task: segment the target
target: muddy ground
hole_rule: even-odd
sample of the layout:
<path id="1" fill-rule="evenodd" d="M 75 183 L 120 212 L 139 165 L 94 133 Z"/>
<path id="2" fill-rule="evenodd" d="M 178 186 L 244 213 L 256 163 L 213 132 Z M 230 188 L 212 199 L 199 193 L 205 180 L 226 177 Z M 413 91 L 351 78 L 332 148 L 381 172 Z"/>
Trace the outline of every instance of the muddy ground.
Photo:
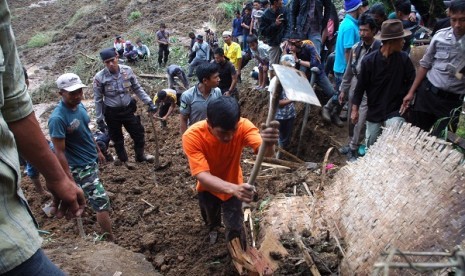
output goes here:
<path id="1" fill-rule="evenodd" d="M 168 129 L 162 129 L 156 124 L 161 163 L 168 165 L 163 170 L 154 170 L 153 164 L 141 163 L 133 171 L 110 164 L 102 165 L 100 175 L 111 199 L 113 210 L 111 214 L 117 245 L 133 252 L 142 253 L 158 272 L 164 275 L 236 275 L 222 235 L 214 246 L 207 243 L 207 231 L 202 222 L 195 193 L 192 189 L 195 181 L 190 175 L 186 158 L 182 150 L 177 113 L 168 119 Z M 46 81 L 53 81 L 55 77 L 75 64 L 79 55 L 94 56 L 102 47 L 111 45 L 115 34 L 142 30 L 154 33 L 160 21 L 165 21 L 174 34 L 180 37 L 190 31 L 211 23 L 214 18 L 221 18 L 215 8 L 216 1 L 198 1 L 195 5 L 173 0 L 161 1 L 72 1 L 64 0 L 35 2 L 37 1 L 9 1 L 13 16 L 12 20 L 22 59 L 28 68 L 34 68 L 32 91 Z M 106 273 L 83 261 L 88 252 L 99 251 L 95 244 L 105 244 L 98 235 L 100 231 L 92 211 L 88 209 L 83 219 L 84 229 L 87 236 L 85 242 L 79 237 L 75 221 L 58 220 L 45 217 L 41 208 L 47 202 L 47 198 L 36 194 L 29 179 L 24 177 L 21 184 L 42 230 L 46 230 L 43 246 L 51 259 L 67 272 L 73 275 L 111 275 L 119 269 L 116 264 L 107 263 Z M 305 129 L 303 151 L 297 154 L 304 160 L 321 163 L 328 148 L 344 144 L 346 130 L 324 124 L 320 119 L 319 108 L 312 107 L 309 121 Z M 283 172 L 267 181 L 259 180 L 257 184 L 260 201 L 267 200 L 280 193 L 291 195 L 296 184 L 299 195 L 307 194 L 300 183 L 307 182 L 313 190 L 320 182 L 320 169 L 303 173 Z M 257 124 L 264 122 L 268 108 L 268 98 L 266 93 L 252 90 L 253 81 L 244 75 L 244 81 L 240 85 L 242 114 Z M 335 246 L 321 246 L 327 237 L 309 237 L 304 234 L 304 243 L 321 254 L 317 262 L 323 274 L 336 273 L 339 254 Z M 283 243 L 292 255 L 282 261 L 283 265 L 276 275 L 307 275 L 309 271 L 291 237 L 283 237 Z M 58 32 L 51 43 L 44 47 L 28 48 L 25 44 L 34 33 L 53 30 Z M 147 153 L 154 153 L 154 132 L 144 108 L 140 106 L 138 112 L 145 127 Z M 296 121 L 291 152 L 295 154 L 303 115 L 303 106 L 298 104 L 299 115 Z M 140 80 L 151 96 L 164 86 L 164 80 Z M 91 7 L 92 12 L 85 14 L 68 27 L 71 18 L 86 5 Z M 344 158 L 334 153 L 329 160 L 337 168 L 345 164 Z M 135 10 L 140 10 L 144 16 L 137 21 L 127 22 L 128 15 Z M 122 275 L 148 275 L 147 271 L 134 269 Z M 128 136 L 126 148 L 133 159 L 132 142 Z M 92 75 L 103 67 L 91 65 L 88 73 Z M 243 163 L 245 177 L 249 175 L 252 165 Z M 244 159 L 253 157 L 250 150 L 244 150 Z M 40 119 L 45 123 L 50 112 L 45 112 Z M 112 258 L 102 254 L 102 265 Z M 164 11 L 175 10 L 176 16 L 171 16 Z M 57 99 L 48 100 L 52 107 Z M 90 109 L 92 115 L 92 102 L 87 100 Z M 244 72 L 249 72 L 253 66 L 249 65 Z M 115 256 L 124 255 L 115 249 Z M 218 20 L 216 24 L 220 25 L 227 21 Z M 152 73 L 161 73 L 156 67 Z"/>

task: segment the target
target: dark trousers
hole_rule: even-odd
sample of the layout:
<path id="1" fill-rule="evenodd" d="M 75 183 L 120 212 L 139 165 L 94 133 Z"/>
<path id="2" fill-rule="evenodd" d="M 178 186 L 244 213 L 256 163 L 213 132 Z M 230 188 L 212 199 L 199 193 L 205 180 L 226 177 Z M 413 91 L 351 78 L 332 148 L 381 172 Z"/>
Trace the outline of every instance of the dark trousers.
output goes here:
<path id="1" fill-rule="evenodd" d="M 66 274 L 60 270 L 56 265 L 51 262 L 49 258 L 45 255 L 42 249 L 40 249 L 23 263 L 2 275 L 6 276 L 21 275 L 42 275 L 59 276 L 63 276 Z"/>
<path id="2" fill-rule="evenodd" d="M 168 60 L 169 50 L 169 46 L 164 44 L 159 44 L 158 57 L 158 63 L 161 64 L 162 64 L 162 62 L 166 64 Z"/>
<path id="3" fill-rule="evenodd" d="M 281 119 L 277 120 L 280 124 L 279 129 L 279 140 L 278 142 L 280 147 L 284 149 L 287 149 L 291 141 L 292 134 L 295 117 L 290 118 L 282 120 Z"/>
<path id="4" fill-rule="evenodd" d="M 160 107 L 159 112 L 159 116 L 160 118 L 164 117 L 167 113 L 171 105 L 170 103 L 163 103 Z"/>
<path id="5" fill-rule="evenodd" d="M 450 122 L 454 130 L 458 123 L 458 118 L 460 111 L 458 108 L 462 106 L 463 100 L 463 96 L 461 96 L 441 90 L 435 87 L 425 78 L 417 90 L 416 97 L 411 116 L 412 124 L 426 131 L 430 131 L 433 126 L 434 126 L 432 134 L 436 136 L 442 136 L 444 130 L 446 130 Z"/>
<path id="6" fill-rule="evenodd" d="M 144 128 L 141 123 L 140 116 L 136 116 L 134 113 L 137 109 L 135 100 L 132 100 L 130 104 L 126 107 L 122 107 L 114 108 L 106 106 L 105 109 L 105 120 L 108 127 L 110 139 L 114 142 L 114 147 L 119 159 L 123 162 L 127 162 L 128 158 L 126 151 L 124 147 L 124 138 L 122 130 L 123 125 L 124 127 L 130 135 L 134 142 L 134 149 L 144 149 L 144 141 L 145 137 Z"/>
<path id="7" fill-rule="evenodd" d="M 199 192 L 198 195 L 200 210 L 205 223 L 209 228 L 210 232 L 216 228 L 221 226 L 221 212 L 223 209 L 223 220 L 225 227 L 226 242 L 228 242 L 235 238 L 239 237 L 244 250 L 246 247 L 246 241 L 245 232 L 243 226 L 243 221 L 242 202 L 234 196 L 227 201 L 223 201 L 212 194 L 208 192 Z"/>

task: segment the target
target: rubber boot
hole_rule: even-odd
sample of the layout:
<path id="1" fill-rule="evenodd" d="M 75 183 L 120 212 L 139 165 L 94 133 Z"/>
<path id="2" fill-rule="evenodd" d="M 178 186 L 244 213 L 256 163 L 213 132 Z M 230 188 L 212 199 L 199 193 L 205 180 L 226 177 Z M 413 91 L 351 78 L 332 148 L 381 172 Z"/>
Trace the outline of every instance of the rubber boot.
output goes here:
<path id="1" fill-rule="evenodd" d="M 135 148 L 136 162 L 142 162 L 147 161 L 145 162 L 153 163 L 155 160 L 154 156 L 147 154 L 146 156 L 144 153 L 144 148 Z"/>
<path id="2" fill-rule="evenodd" d="M 322 111 L 322 117 L 325 122 L 330 123 L 331 123 L 331 117 L 332 109 L 333 111 L 335 104 L 334 106 L 333 100 L 331 97 L 328 102 L 323 106 Z"/>
<path id="3" fill-rule="evenodd" d="M 331 118 L 330 118 L 332 123 L 341 128 L 345 125 L 344 124 L 342 120 L 340 119 L 339 115 L 343 107 L 343 106 L 338 103 L 337 104 L 333 104 L 334 107 L 331 113 Z"/>
<path id="4" fill-rule="evenodd" d="M 128 158 L 127 153 L 124 146 L 124 143 L 115 143 L 114 146 L 118 158 L 119 159 L 115 160 L 114 164 L 117 166 L 119 166 L 124 163 L 128 161 Z"/>

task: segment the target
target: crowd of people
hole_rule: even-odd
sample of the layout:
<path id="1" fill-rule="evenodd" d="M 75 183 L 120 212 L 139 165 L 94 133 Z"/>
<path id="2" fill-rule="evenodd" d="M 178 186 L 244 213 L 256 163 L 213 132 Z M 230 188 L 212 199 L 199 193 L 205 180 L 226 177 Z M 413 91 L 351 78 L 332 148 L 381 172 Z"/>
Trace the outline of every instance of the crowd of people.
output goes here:
<path id="1" fill-rule="evenodd" d="M 272 124 L 260 130 L 240 114 L 238 84 L 241 80 L 241 72 L 249 60 L 254 59 L 258 68 L 258 84 L 255 90 L 265 90 L 274 76 L 273 64 L 284 64 L 304 72 L 309 80 L 315 74 L 315 82 L 329 99 L 322 109 L 322 119 L 344 127 L 338 115 L 347 101 L 350 118 L 347 145 L 340 149 L 351 161 L 357 158 L 363 135 L 367 149 L 375 143 L 383 126 L 400 124 L 407 121 L 427 131 L 441 118 L 456 115 L 463 102 L 465 91 L 465 80 L 456 76 L 465 70 L 460 67 L 465 57 L 456 45 L 465 33 L 465 0 L 453 0 L 448 10 L 450 26 L 437 30 L 416 70 L 408 54 L 415 37 L 415 28 L 422 19 L 412 10 L 410 0 L 396 0 L 393 19 L 389 19 L 380 3 L 370 6 L 362 0 L 344 0 L 344 15 L 336 13 L 330 0 L 295 0 L 284 6 L 282 0 L 256 1 L 245 4 L 243 10 L 237 12 L 231 29 L 221 32 L 224 43 L 221 48 L 214 30 L 204 28 L 205 34 L 189 34 L 191 41 L 188 74 L 177 64 L 168 64 L 170 37 L 165 24 L 161 24 L 155 38 L 159 45 L 158 60 L 160 67 L 166 66 L 168 87 L 157 92 L 153 100 L 144 90 L 130 66 L 119 64 L 120 57 L 132 62 L 149 57 L 151 51 L 138 38 L 136 46 L 117 35 L 113 47 L 100 50 L 100 56 L 103 69 L 94 76 L 92 88 L 94 96 L 96 122 L 100 133 L 108 134 L 108 138 L 99 138 L 89 129 L 90 117 L 81 100 L 86 86 L 75 73 L 64 73 L 56 80 L 59 102 L 48 121 L 51 143 L 46 140 L 35 118 L 18 55 L 9 16 L 1 16 L 0 47 L 5 60 L 0 75 L 2 79 L 0 90 L 0 126 L 1 138 L 0 175 L 2 180 L 0 198 L 4 203 L 0 213 L 0 273 L 28 275 L 40 265 L 39 275 L 64 275 L 42 252 L 36 226 L 20 187 L 19 154 L 42 173 L 47 182 L 47 190 L 35 185 L 38 192 L 49 192 L 53 198 L 52 209 L 58 218 L 81 216 L 86 197 L 96 214 L 98 223 L 110 242 L 115 239 L 110 217 L 110 201 L 99 175 L 99 164 L 114 159 L 106 152 L 110 138 L 116 152 L 115 165 L 135 169 L 126 150 L 122 127 L 126 129 L 134 143 L 134 161 L 139 162 L 153 162 L 154 157 L 145 153 L 145 130 L 138 115 L 135 95 L 147 106 L 147 110 L 166 127 L 169 116 L 179 107 L 180 130 L 183 148 L 188 160 L 191 173 L 197 180 L 196 186 L 201 214 L 209 231 L 210 242 L 214 243 L 223 220 L 227 242 L 238 237 L 245 249 L 246 243 L 243 226 L 242 202 L 251 202 L 255 193 L 254 185 L 244 183 L 240 162 L 242 149 L 249 146 L 256 153 L 263 143 L 266 157 L 275 154 L 275 143 L 285 149 L 289 149 L 296 112 L 293 102 L 286 98 L 285 92 L 281 94 L 276 119 L 280 125 Z M 322 52 L 329 49 L 328 39 L 335 39 L 333 61 L 322 57 Z M 450 122 L 442 120 L 431 134 L 438 135 Z M 0 0 L 0 14 L 10 15 L 6 0 Z M 331 72 L 335 80 L 334 86 L 330 81 L 325 65 L 332 64 Z M 190 79 L 195 74 L 195 85 L 189 87 Z M 311 73 L 312 67 L 317 67 L 320 73 Z M 31 172 L 31 178 L 37 178 L 37 172 Z"/>

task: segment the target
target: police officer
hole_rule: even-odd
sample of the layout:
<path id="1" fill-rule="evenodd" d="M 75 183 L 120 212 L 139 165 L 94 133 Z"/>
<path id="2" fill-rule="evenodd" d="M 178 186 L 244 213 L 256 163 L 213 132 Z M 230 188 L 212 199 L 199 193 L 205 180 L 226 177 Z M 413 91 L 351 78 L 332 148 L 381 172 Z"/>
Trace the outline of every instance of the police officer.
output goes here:
<path id="1" fill-rule="evenodd" d="M 438 120 L 453 115 L 458 116 L 458 107 L 462 106 L 465 93 L 465 78 L 458 78 L 456 74 L 461 68 L 463 73 L 462 65 L 465 64 L 465 55 L 457 48 L 456 44 L 465 34 L 465 0 L 456 0 L 451 2 L 449 9 L 449 15 L 451 23 L 451 27 L 445 28 L 437 32 L 433 37 L 423 57 L 420 61 L 415 80 L 408 93 L 404 98 L 401 113 L 405 112 L 416 94 L 415 101 L 413 105 L 412 124 L 417 126 L 428 132 Z M 449 120 L 441 120 L 433 130 L 432 134 L 438 137 L 449 124 Z M 453 128 L 457 125 L 457 121 L 452 121 Z"/>
<path id="2" fill-rule="evenodd" d="M 132 69 L 128 66 L 118 64 L 118 56 L 114 48 L 106 48 L 100 52 L 100 56 L 106 68 L 100 71 L 95 75 L 93 87 L 98 129 L 104 129 L 108 126 L 109 135 L 114 144 L 118 158 L 115 162 L 115 166 L 123 163 L 127 165 L 128 157 L 124 145 L 124 139 L 122 129 L 122 125 L 128 131 L 134 142 L 135 159 L 138 163 L 143 161 L 154 162 L 154 156 L 144 154 L 144 129 L 140 121 L 140 116 L 136 116 L 135 112 L 137 108 L 136 101 L 130 94 L 131 90 L 147 105 L 149 112 L 155 112 L 156 109 L 150 98 L 138 82 Z"/>

